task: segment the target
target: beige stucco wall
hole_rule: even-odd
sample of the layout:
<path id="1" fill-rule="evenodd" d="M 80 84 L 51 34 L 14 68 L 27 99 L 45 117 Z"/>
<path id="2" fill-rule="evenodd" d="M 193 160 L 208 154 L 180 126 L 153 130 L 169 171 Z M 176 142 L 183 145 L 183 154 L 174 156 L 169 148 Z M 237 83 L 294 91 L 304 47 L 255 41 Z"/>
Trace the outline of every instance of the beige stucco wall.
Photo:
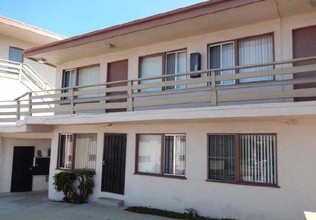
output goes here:
<path id="1" fill-rule="evenodd" d="M 9 100 L 14 99 L 21 95 L 34 89 L 37 90 L 39 89 L 36 87 L 32 88 L 32 84 L 29 89 L 18 80 L 14 79 L 0 78 L 0 100 Z M 0 34 L 0 59 L 8 60 L 9 56 L 9 48 L 10 46 L 19 48 L 24 49 L 28 49 L 35 46 L 39 46 L 32 43 L 26 42 L 28 41 L 23 41 L 12 38 L 7 37 Z M 55 84 L 56 76 L 56 69 L 50 66 L 38 63 L 29 59 L 24 58 L 24 63 L 28 64 L 53 87 Z"/>
<path id="2" fill-rule="evenodd" d="M 14 146 L 34 146 L 35 150 L 34 155 L 36 155 L 37 150 L 42 150 L 42 156 L 47 156 L 48 149 L 51 148 L 51 141 L 47 135 L 39 134 L 24 134 L 16 135 L 12 134 L 8 135 L 2 134 L 0 145 L 0 154 L 1 152 L 0 161 L 0 192 L 10 192 L 12 171 L 13 155 Z M 44 190 L 48 190 L 48 183 L 46 180 L 46 176 L 33 176 L 33 184 L 32 189 L 33 191 Z"/>
<path id="3" fill-rule="evenodd" d="M 107 68 L 108 63 L 120 60 L 128 59 L 129 63 L 129 79 L 134 79 L 138 77 L 138 63 L 139 57 L 158 53 L 172 51 L 185 48 L 187 49 L 187 70 L 189 70 L 189 53 L 200 52 L 202 57 L 201 61 L 202 69 L 207 69 L 207 45 L 241 38 L 269 33 L 273 33 L 274 37 L 274 55 L 276 61 L 290 59 L 292 58 L 292 30 L 303 27 L 314 25 L 316 25 L 316 13 L 311 13 L 309 14 L 301 15 L 258 23 L 258 24 L 244 26 L 202 35 L 171 41 L 167 41 L 144 47 L 136 48 L 125 51 L 88 58 L 66 63 L 57 67 L 56 88 L 60 88 L 61 84 L 62 70 L 65 69 L 96 64 L 100 64 L 101 70 L 100 81 L 101 83 L 106 82 Z"/>
<path id="4" fill-rule="evenodd" d="M 245 220 L 274 219 L 283 220 L 304 220 L 304 211 L 316 212 L 316 189 L 314 185 L 316 178 L 314 174 L 316 170 L 314 163 L 316 152 L 316 148 L 314 144 L 314 137 L 316 133 L 315 120 L 299 120 L 295 123 L 289 123 L 282 119 L 270 121 L 247 121 L 214 123 L 210 122 L 200 123 L 157 123 L 122 125 L 115 125 L 108 127 L 103 125 L 87 126 L 61 126 L 56 128 L 52 142 L 52 161 L 50 171 L 52 175 L 58 171 L 56 170 L 58 134 L 62 132 L 98 132 L 97 162 L 93 200 L 99 197 L 106 197 L 123 199 L 127 206 L 135 205 L 150 206 L 158 208 L 182 211 L 186 208 L 195 208 L 199 214 L 204 215 L 223 217 L 232 217 Z M 207 133 L 277 133 L 278 181 L 280 188 L 253 186 L 206 182 L 207 174 Z M 135 138 L 137 133 L 186 133 L 186 180 L 158 177 L 135 175 Z M 103 146 L 103 134 L 108 133 L 127 133 L 127 148 L 125 190 L 125 196 L 101 192 L 101 182 Z M 50 178 L 50 185 L 49 198 L 54 200 L 63 198 L 61 194 L 55 192 Z"/>

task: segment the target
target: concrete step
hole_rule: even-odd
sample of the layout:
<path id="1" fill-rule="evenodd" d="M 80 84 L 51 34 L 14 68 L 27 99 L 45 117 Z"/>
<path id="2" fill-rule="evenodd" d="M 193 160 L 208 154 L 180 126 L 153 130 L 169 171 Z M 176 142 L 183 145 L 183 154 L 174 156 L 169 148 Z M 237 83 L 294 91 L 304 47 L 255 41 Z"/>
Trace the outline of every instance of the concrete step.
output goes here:
<path id="1" fill-rule="evenodd" d="M 108 207 L 122 207 L 124 206 L 124 202 L 125 201 L 116 199 L 101 197 L 96 200 L 96 202 L 97 204 Z"/>

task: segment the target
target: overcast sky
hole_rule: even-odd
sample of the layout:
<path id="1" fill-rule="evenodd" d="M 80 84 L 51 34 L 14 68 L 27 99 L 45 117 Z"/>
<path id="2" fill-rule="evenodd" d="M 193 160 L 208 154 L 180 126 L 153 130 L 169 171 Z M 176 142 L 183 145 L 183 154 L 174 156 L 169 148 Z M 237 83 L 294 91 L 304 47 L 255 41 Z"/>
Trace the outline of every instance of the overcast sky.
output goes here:
<path id="1" fill-rule="evenodd" d="M 0 15 L 14 19 L 32 25 L 69 37 L 100 29 L 127 22 L 137 19 L 164 12 L 205 1 L 206 0 L 116 0 L 112 1 L 104 0 L 0 0 Z"/>

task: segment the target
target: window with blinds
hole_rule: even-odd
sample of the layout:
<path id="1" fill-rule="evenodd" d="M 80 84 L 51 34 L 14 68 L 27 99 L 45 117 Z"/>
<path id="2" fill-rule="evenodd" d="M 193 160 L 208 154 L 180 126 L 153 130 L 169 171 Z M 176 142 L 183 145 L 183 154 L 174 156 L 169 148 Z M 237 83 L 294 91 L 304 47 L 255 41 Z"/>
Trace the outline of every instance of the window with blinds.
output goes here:
<path id="1" fill-rule="evenodd" d="M 276 134 L 242 134 L 230 135 L 212 134 L 208 136 L 209 167 L 208 172 L 208 179 L 220 181 L 243 182 L 273 185 L 277 184 L 276 171 Z"/>
<path id="2" fill-rule="evenodd" d="M 85 169 L 94 170 L 96 166 L 96 162 L 97 142 L 97 135 L 95 134 L 76 134 L 75 155 L 75 169 Z"/>
<path id="3" fill-rule="evenodd" d="M 139 135 L 138 138 L 138 172 L 157 174 L 161 174 L 161 135 Z"/>
<path id="4" fill-rule="evenodd" d="M 96 85 L 100 83 L 100 66 L 98 65 L 94 65 L 96 66 L 85 67 L 74 69 L 63 70 L 63 75 L 62 88 L 68 88 L 76 86 L 83 86 Z M 88 98 L 97 97 L 98 95 L 99 94 L 95 94 L 91 93 L 93 94 L 83 94 L 78 96 L 78 98 Z M 98 88 L 94 87 L 83 87 L 85 88 L 80 88 L 79 91 L 81 91 L 94 90 Z M 62 91 L 65 92 L 63 93 L 70 92 L 70 89 L 66 89 Z M 64 97 L 64 99 L 70 99 L 70 97 Z"/>
<path id="5" fill-rule="evenodd" d="M 137 163 L 136 173 L 143 173 L 159 175 L 178 176 L 185 176 L 185 163 L 186 159 L 185 152 L 185 135 L 179 134 L 162 134 L 164 135 L 156 134 L 138 134 L 137 137 L 138 142 L 137 145 L 137 157 L 136 165 Z"/>
<path id="6" fill-rule="evenodd" d="M 239 65 L 241 66 L 255 64 L 260 64 L 269 63 L 273 62 L 273 39 L 271 35 L 267 36 L 257 37 L 239 41 L 239 51 L 238 55 L 239 59 Z M 273 76 L 265 76 L 263 77 L 256 77 L 244 79 L 240 79 L 240 83 L 251 82 L 262 81 L 273 80 Z M 268 70 L 273 68 L 273 66 L 262 66 L 264 67 L 259 67 L 243 69 L 240 69 L 239 72 L 242 73 L 257 71 Z"/>
<path id="7" fill-rule="evenodd" d="M 275 146 L 275 135 L 240 135 L 240 177 L 241 181 L 250 182 L 263 183 L 272 184 L 276 183 L 276 169 Z"/>
<path id="8" fill-rule="evenodd" d="M 163 70 L 163 66 L 162 62 L 163 60 L 162 55 L 158 55 L 158 56 L 145 57 L 140 59 L 140 78 L 144 78 L 161 77 L 162 75 Z M 158 83 L 162 81 L 161 78 L 157 79 L 143 80 L 142 79 L 141 84 L 155 83 Z M 140 91 L 145 92 L 150 92 L 161 91 L 161 87 L 157 87 L 157 88 L 154 87 L 152 88 L 143 89 Z"/>
<path id="9" fill-rule="evenodd" d="M 240 66 L 261 64 L 273 62 L 273 35 L 265 35 L 263 36 L 258 36 L 226 42 L 209 46 L 209 56 L 208 65 L 210 69 L 224 68 L 227 67 Z M 216 72 L 217 75 L 226 75 L 238 73 L 240 74 L 250 72 L 266 70 L 273 69 L 273 65 L 261 66 L 263 67 L 248 68 L 236 70 L 225 70 Z M 225 80 L 217 82 L 218 84 L 223 85 L 227 85 L 236 83 L 244 83 L 262 81 L 273 80 L 273 76 L 265 76 L 263 77 L 255 77 L 236 80 Z"/>
<path id="10" fill-rule="evenodd" d="M 94 170 L 96 166 L 97 141 L 97 134 L 61 134 L 60 137 L 58 153 L 58 168 L 63 169 L 70 169 L 68 170 L 77 169 L 83 169 Z"/>

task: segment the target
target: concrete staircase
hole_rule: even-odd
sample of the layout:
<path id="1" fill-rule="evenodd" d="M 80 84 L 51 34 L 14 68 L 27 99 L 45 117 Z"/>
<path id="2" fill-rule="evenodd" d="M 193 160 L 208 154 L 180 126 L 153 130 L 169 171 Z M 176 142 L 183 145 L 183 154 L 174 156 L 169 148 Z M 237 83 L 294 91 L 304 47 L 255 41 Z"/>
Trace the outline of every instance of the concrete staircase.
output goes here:
<path id="1" fill-rule="evenodd" d="M 115 199 L 109 198 L 101 197 L 97 199 L 96 202 L 98 204 L 105 207 L 114 207 L 112 208 L 123 207 L 124 205 L 124 201 L 122 200 Z"/>

